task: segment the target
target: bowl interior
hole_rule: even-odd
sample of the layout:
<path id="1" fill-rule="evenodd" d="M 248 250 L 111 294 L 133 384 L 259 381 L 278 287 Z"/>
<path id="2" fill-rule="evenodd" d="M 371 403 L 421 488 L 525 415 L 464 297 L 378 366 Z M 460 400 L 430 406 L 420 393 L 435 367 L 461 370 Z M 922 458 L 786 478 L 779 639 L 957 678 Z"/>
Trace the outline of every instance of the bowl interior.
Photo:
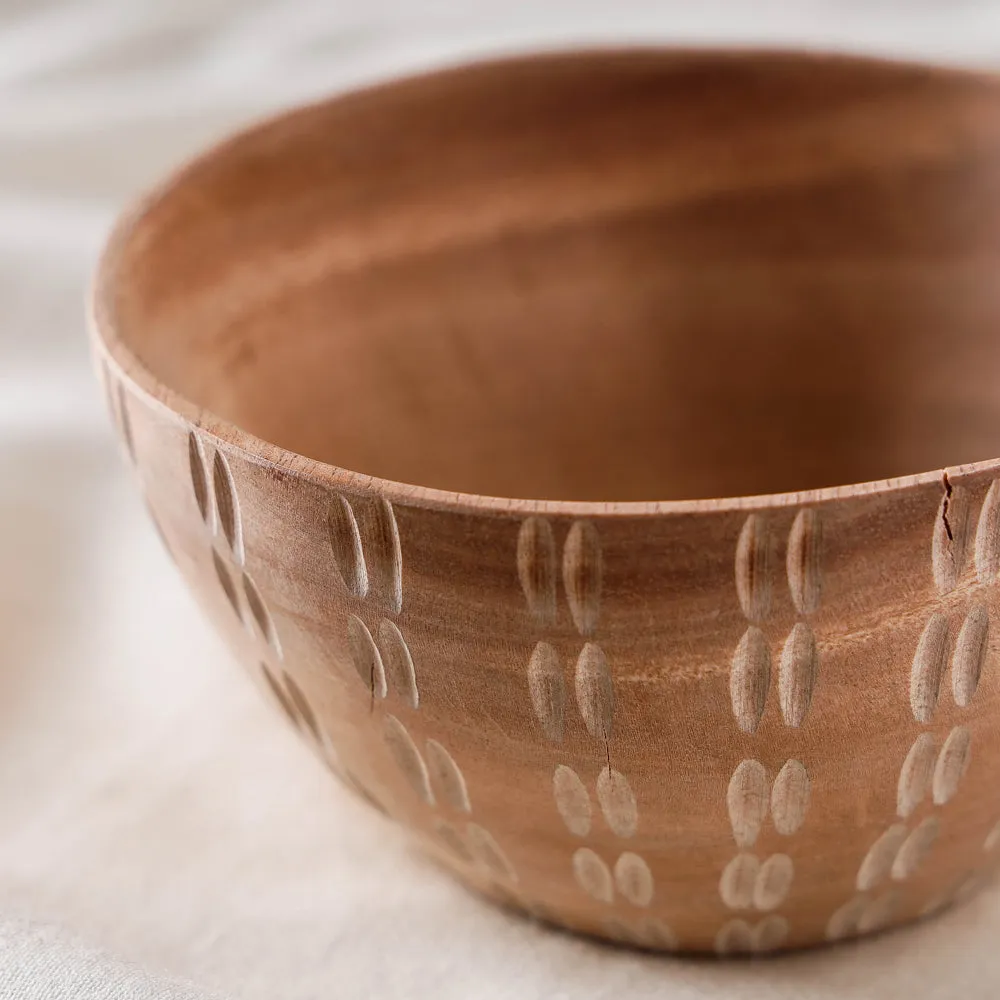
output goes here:
<path id="1" fill-rule="evenodd" d="M 653 500 L 777 492 L 902 475 L 1000 455 L 1000 86 L 989 77 L 831 57 L 640 52 L 541 57 L 454 70 L 369 90 L 310 108 L 242 135 L 193 165 L 148 202 L 120 240 L 111 308 L 117 335 L 163 385 L 266 440 L 331 464 L 389 479 L 462 492 L 563 500 Z"/>

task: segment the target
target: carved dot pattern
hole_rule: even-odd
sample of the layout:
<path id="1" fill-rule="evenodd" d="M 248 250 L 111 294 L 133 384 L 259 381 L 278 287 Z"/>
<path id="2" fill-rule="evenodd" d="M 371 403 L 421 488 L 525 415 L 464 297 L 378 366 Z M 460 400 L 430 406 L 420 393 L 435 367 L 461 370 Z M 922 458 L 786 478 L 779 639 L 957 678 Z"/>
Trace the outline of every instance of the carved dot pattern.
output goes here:
<path id="1" fill-rule="evenodd" d="M 629 921 L 613 916 L 602 921 L 602 929 L 606 935 L 616 941 L 640 948 L 658 951 L 676 951 L 679 947 L 678 937 L 668 923 L 659 918 L 649 917 L 635 922 Z"/>
<path id="2" fill-rule="evenodd" d="M 769 813 L 777 834 L 792 837 L 805 822 L 812 788 L 808 771 L 800 759 L 786 760 L 773 780 L 762 762 L 749 757 L 736 764 L 726 791 L 726 804 L 734 839 L 741 852 L 730 860 L 720 876 L 719 893 L 723 904 L 730 909 L 774 910 L 788 897 L 794 876 L 794 864 L 788 854 L 773 854 L 762 862 L 747 850 L 755 845 Z M 730 675 L 730 702 L 737 729 L 754 737 L 765 715 L 771 685 L 772 653 L 764 627 L 775 600 L 773 573 L 775 542 L 767 515 L 751 512 L 744 521 L 736 543 L 734 568 L 736 597 L 748 624 L 733 654 Z M 819 673 L 818 642 L 811 622 L 799 619 L 785 637 L 778 662 L 777 697 L 783 723 L 792 730 L 804 726 L 811 710 Z M 785 555 L 785 569 L 792 606 L 803 619 L 815 613 L 821 604 L 823 535 L 821 514 L 814 508 L 799 509 L 789 529 Z M 730 920 L 718 932 L 715 949 L 723 954 L 753 952 L 781 946 L 789 932 L 786 918 L 776 915 L 755 926 L 741 919 Z"/>
<path id="3" fill-rule="evenodd" d="M 553 627 L 561 615 L 557 591 L 561 577 L 569 619 L 583 643 L 574 650 L 558 650 L 553 637 L 539 636 L 529 656 L 526 671 L 527 691 L 537 728 L 548 743 L 561 744 L 573 719 L 567 717 L 568 692 L 563 662 L 574 663 L 572 692 L 579 716 L 588 735 L 600 743 L 600 753 L 611 760 L 610 742 L 615 732 L 616 695 L 613 674 L 606 652 L 598 638 L 604 581 L 604 554 L 600 535 L 592 522 L 578 519 L 569 524 L 562 549 L 561 575 L 555 529 L 548 519 L 534 516 L 520 522 L 516 551 L 517 575 L 529 615 L 540 629 Z M 552 792 L 556 811 L 572 836 L 586 839 L 593 832 L 595 799 L 608 830 L 620 839 L 634 838 L 639 824 L 639 805 L 627 775 L 608 764 L 597 775 L 591 791 L 575 769 L 559 762 L 552 773 Z M 580 846 L 572 856 L 571 867 L 575 882 L 593 901 L 610 906 L 617 892 L 629 905 L 647 907 L 655 892 L 654 878 L 645 860 L 634 852 L 622 852 L 612 869 L 592 848 Z M 617 916 L 606 918 L 602 924 L 609 936 L 621 940 L 639 940 Z M 647 935 L 639 942 L 646 947 L 666 947 Z"/>
<path id="4" fill-rule="evenodd" d="M 780 948 L 786 940 L 789 932 L 789 925 L 786 919 L 777 915 L 771 915 L 752 925 L 742 918 L 733 919 L 724 924 L 715 937 L 715 951 L 722 956 L 753 954 L 763 954 Z"/>
<path id="5" fill-rule="evenodd" d="M 917 642 L 910 670 L 909 701 L 914 721 L 926 725 L 932 722 L 940 699 L 942 683 L 950 659 L 952 697 L 957 708 L 968 708 L 977 693 L 989 652 L 990 618 L 987 603 L 976 597 L 966 605 L 964 618 L 953 643 L 948 620 L 941 609 L 932 611 Z M 985 493 L 973 538 L 971 497 L 965 486 L 952 484 L 946 474 L 931 536 L 931 576 L 939 595 L 952 593 L 965 575 L 971 547 L 978 586 L 994 585 L 1000 565 L 1000 480 L 993 480 Z M 905 822 L 930 795 L 934 807 L 946 805 L 957 793 L 971 760 L 971 732 L 964 725 L 953 726 L 939 749 L 934 733 L 918 732 L 899 770 L 895 811 Z M 932 813 L 911 828 L 904 822 L 892 824 L 870 847 L 859 868 L 856 880 L 858 891 L 867 892 L 889 876 L 896 881 L 907 881 L 921 868 L 941 834 L 942 818 Z M 848 901 L 832 914 L 827 925 L 827 937 L 832 940 L 883 928 L 895 919 L 900 899 L 898 892 L 890 891 L 873 900 L 863 894 Z M 936 912 L 951 902 L 955 894 L 937 890 L 919 911 L 924 915 Z M 1000 824 L 985 837 L 984 850 L 992 850 L 1000 841 Z"/>
<path id="6" fill-rule="evenodd" d="M 317 744 L 322 743 L 322 735 L 314 712 L 300 687 L 287 672 L 282 671 L 280 683 L 264 662 L 260 662 L 259 668 L 266 685 L 285 716 L 295 729 L 304 730 Z"/>

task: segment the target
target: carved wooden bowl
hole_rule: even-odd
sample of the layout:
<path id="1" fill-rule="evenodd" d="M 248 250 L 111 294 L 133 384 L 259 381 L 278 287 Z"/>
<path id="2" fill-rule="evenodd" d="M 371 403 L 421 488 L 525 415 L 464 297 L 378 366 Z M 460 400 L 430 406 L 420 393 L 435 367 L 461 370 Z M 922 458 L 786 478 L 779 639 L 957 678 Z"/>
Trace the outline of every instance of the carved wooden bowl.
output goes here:
<path id="1" fill-rule="evenodd" d="M 96 351 L 116 424 L 168 550 L 209 614 L 263 690 L 350 787 L 413 832 L 427 851 L 481 893 L 579 931 L 658 949 L 754 953 L 863 934 L 929 913 L 970 892 L 989 875 L 1000 831 L 1000 681 L 997 677 L 1000 447 L 1000 83 L 987 76 L 835 57 L 645 51 L 543 56 L 450 70 L 357 93 L 295 112 L 237 137 L 188 167 L 122 221 L 101 264 L 94 301 Z"/>

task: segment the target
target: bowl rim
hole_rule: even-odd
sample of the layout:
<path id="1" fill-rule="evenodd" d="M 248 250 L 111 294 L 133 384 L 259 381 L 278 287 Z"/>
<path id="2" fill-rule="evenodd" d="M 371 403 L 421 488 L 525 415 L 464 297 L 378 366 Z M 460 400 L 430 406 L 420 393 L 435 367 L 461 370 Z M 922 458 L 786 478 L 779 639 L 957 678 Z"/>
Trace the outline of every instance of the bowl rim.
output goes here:
<path id="1" fill-rule="evenodd" d="M 585 501 L 513 498 L 447 490 L 372 476 L 307 457 L 252 434 L 196 403 L 161 381 L 137 356 L 123 338 L 115 300 L 121 268 L 137 226 L 152 208 L 178 192 L 196 169 L 225 155 L 237 143 L 264 133 L 295 118 L 312 114 L 346 97 L 403 86 L 415 80 L 461 74 L 469 70 L 551 61 L 654 55 L 669 58 L 704 58 L 761 61 L 835 62 L 893 72 L 919 70 L 942 79 L 976 81 L 1000 85 L 1000 71 L 854 51 L 788 46 L 626 44 L 608 46 L 533 48 L 505 55 L 449 61 L 425 70 L 388 75 L 360 87 L 350 87 L 249 121 L 181 162 L 119 214 L 100 253 L 86 295 L 86 319 L 93 350 L 153 408 L 161 410 L 280 473 L 346 492 L 376 493 L 390 501 L 444 511 L 489 514 L 548 515 L 578 518 L 634 517 L 776 509 L 826 503 L 844 499 L 879 496 L 935 485 L 948 492 L 950 480 L 981 474 L 1000 474 L 1000 457 L 901 476 L 804 490 L 720 497 L 640 501 Z"/>

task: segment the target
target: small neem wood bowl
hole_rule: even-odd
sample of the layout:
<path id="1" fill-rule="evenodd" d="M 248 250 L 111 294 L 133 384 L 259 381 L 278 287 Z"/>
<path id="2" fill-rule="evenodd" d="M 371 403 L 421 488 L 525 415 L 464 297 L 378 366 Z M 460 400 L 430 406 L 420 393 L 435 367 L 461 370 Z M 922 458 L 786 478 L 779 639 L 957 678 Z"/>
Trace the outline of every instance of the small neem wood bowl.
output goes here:
<path id="1" fill-rule="evenodd" d="M 100 267 L 93 304 L 95 350 L 117 427 L 167 547 L 206 610 L 265 692 L 343 779 L 479 892 L 580 931 L 661 949 L 759 953 L 873 931 L 932 912 L 975 888 L 992 868 L 1000 814 L 997 585 L 1000 522 L 1000 84 L 991 76 L 847 58 L 795 54 L 638 51 L 533 56 L 402 80 L 299 110 L 235 137 L 183 170 L 121 221 Z"/>

